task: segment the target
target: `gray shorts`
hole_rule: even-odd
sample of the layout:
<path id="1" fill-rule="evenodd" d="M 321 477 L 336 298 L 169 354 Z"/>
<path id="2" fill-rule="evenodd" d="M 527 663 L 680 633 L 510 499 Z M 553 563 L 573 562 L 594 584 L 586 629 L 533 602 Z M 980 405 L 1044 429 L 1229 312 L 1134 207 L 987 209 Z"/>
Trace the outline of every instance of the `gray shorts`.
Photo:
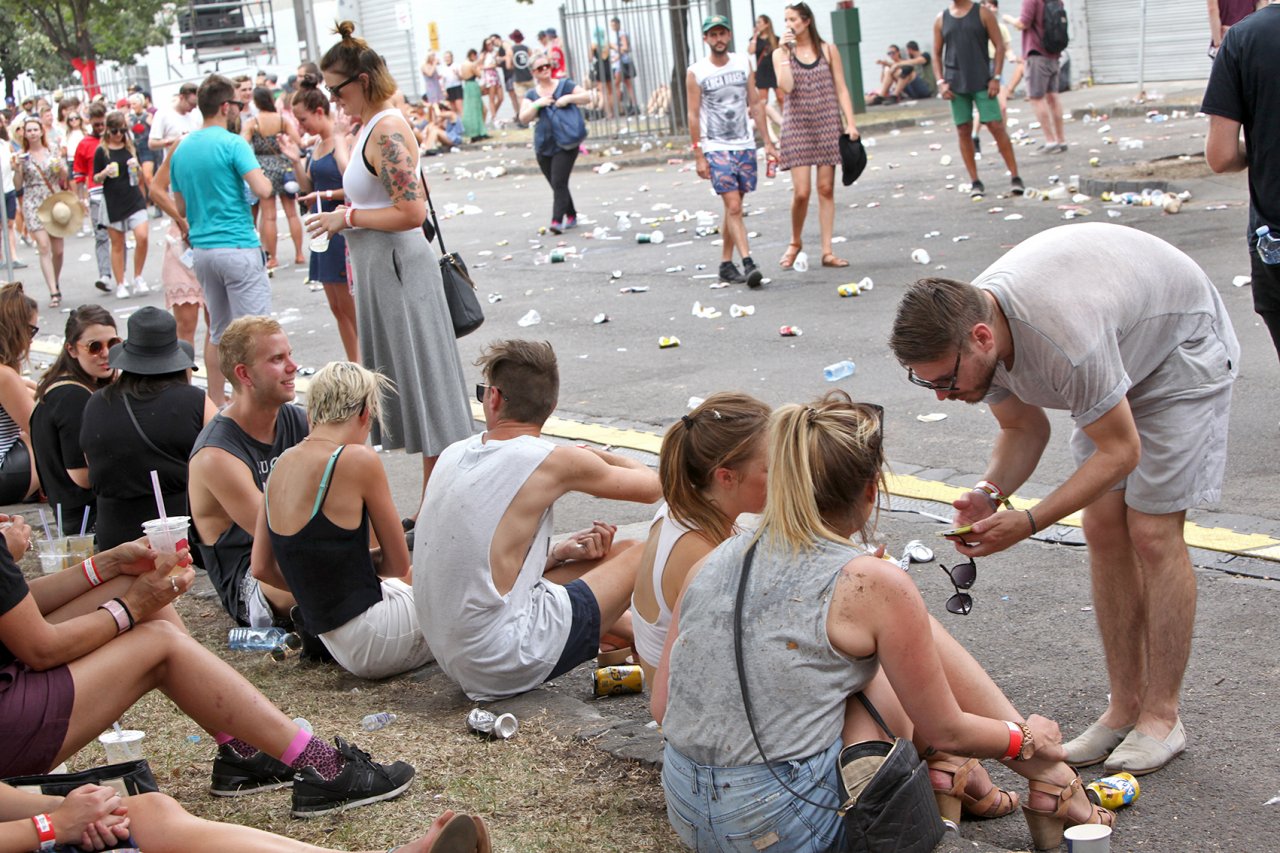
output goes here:
<path id="1" fill-rule="evenodd" d="M 261 250 L 256 248 L 194 248 L 194 269 L 197 279 L 203 288 L 209 316 L 211 341 L 216 345 L 231 321 L 243 316 L 270 314 L 271 305 L 271 290 Z"/>
<path id="2" fill-rule="evenodd" d="M 1209 396 L 1175 401 L 1134 414 L 1141 443 L 1141 456 L 1137 468 L 1112 488 L 1125 490 L 1125 502 L 1128 507 L 1152 515 L 1173 513 L 1220 500 L 1227 455 L 1227 439 L 1231 392 L 1230 385 Z M 1069 441 L 1077 464 L 1081 465 L 1095 450 L 1095 445 L 1081 429 L 1075 429 Z"/>
<path id="3" fill-rule="evenodd" d="M 1032 100 L 1044 98 L 1047 93 L 1057 93 L 1059 82 L 1060 59 L 1047 57 L 1039 54 L 1033 54 L 1026 58 L 1025 76 L 1028 96 Z"/>
<path id="4" fill-rule="evenodd" d="M 128 232 L 133 230 L 139 225 L 147 222 L 149 218 L 146 209 L 136 212 L 127 217 L 123 220 L 113 221 L 108 223 L 108 227 L 113 230 L 123 232 Z"/>

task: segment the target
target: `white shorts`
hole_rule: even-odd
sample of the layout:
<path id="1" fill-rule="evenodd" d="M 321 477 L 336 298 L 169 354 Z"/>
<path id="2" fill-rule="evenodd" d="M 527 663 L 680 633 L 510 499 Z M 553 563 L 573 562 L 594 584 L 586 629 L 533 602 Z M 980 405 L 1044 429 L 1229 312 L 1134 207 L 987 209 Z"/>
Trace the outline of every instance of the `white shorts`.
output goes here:
<path id="1" fill-rule="evenodd" d="M 380 679 L 421 667 L 433 661 L 434 657 L 420 628 L 412 587 L 397 579 L 382 580 L 382 600 L 338 628 L 319 636 L 339 664 L 349 672 L 361 678 Z"/>
<path id="2" fill-rule="evenodd" d="M 271 627 L 274 623 L 274 613 L 270 604 L 261 590 L 261 583 L 252 575 L 251 571 L 246 571 L 241 583 L 241 603 L 242 617 L 250 627 L 259 628 Z"/>
<path id="3" fill-rule="evenodd" d="M 133 213 L 124 220 L 109 222 L 106 226 L 114 231 L 127 232 L 131 231 L 138 226 L 148 221 L 148 215 L 146 209 Z"/>

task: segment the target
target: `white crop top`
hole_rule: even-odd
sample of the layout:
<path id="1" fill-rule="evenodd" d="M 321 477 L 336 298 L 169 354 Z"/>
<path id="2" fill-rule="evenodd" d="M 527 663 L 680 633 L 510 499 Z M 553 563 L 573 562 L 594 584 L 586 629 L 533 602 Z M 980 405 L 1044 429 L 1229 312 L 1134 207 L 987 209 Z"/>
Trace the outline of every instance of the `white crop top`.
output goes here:
<path id="1" fill-rule="evenodd" d="M 364 153 L 365 145 L 375 125 L 386 116 L 400 113 L 397 108 L 389 108 L 374 115 L 361 129 L 358 135 L 346 169 L 343 175 L 343 186 L 347 205 L 355 209 L 383 209 L 393 206 L 392 201 L 378 176 L 369 170 Z"/>
<path id="2" fill-rule="evenodd" d="M 633 618 L 632 624 L 635 648 L 641 659 L 650 666 L 658 667 L 672 619 L 672 609 L 667 603 L 663 594 L 663 579 L 667 563 L 673 549 L 680 537 L 692 531 L 670 515 L 668 505 L 664 502 L 655 515 L 653 525 L 662 520 L 662 524 L 650 579 L 659 608 L 658 619 L 652 623 L 645 620 L 635 608 L 634 597 L 632 606 Z"/>

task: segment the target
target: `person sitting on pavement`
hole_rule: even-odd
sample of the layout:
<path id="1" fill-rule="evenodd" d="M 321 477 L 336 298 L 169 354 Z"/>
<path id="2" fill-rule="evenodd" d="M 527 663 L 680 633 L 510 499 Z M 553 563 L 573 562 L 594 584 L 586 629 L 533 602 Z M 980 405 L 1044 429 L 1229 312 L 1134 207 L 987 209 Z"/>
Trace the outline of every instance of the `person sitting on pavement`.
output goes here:
<path id="1" fill-rule="evenodd" d="M 420 517 L 430 521 L 415 550 L 413 582 L 419 621 L 440 666 L 474 700 L 493 700 L 528 691 L 598 655 L 604 628 L 629 634 L 629 626 L 614 626 L 628 610 L 641 550 L 633 541 L 614 541 L 614 526 L 600 522 L 551 546 L 554 503 L 573 490 L 606 499 L 651 503 L 662 497 L 658 476 L 638 461 L 603 451 L 555 444 L 541 437 L 542 426 L 556 408 L 559 386 L 557 361 L 550 343 L 508 339 L 488 346 L 478 361 L 486 381 L 475 389 L 484 407 L 486 432 L 448 446 L 434 469 Z"/>
<path id="2" fill-rule="evenodd" d="M 768 494 L 759 530 L 730 537 L 694 568 L 678 606 L 653 690 L 652 709 L 666 739 L 662 778 L 671 824 L 686 847 L 703 849 L 714 840 L 781 850 L 844 849 L 846 828 L 839 811 L 838 755 L 844 745 L 886 737 L 857 696 L 865 695 L 896 735 L 921 743 L 940 811 L 954 823 L 965 808 L 976 816 L 993 817 L 1013 812 L 1019 798 L 996 787 L 974 757 L 995 758 L 1031 782 L 1024 812 L 1037 849 L 1057 848 L 1065 827 L 1086 823 L 1114 824 L 1114 814 L 1091 804 L 1075 771 L 1066 764 L 1058 724 L 1037 714 L 1024 719 L 972 656 L 930 615 L 912 577 L 850 541 L 855 534 L 868 541 L 884 480 L 883 411 L 836 391 L 808 405 L 788 405 L 774 412 L 769 426 Z M 740 635 L 743 672 L 750 683 L 751 719 L 745 711 L 734 637 Z M 785 770 L 789 785 L 760 766 L 766 760 Z"/>
<path id="3" fill-rule="evenodd" d="M 229 850 L 251 850 L 257 853 L 327 853 L 334 848 L 319 847 L 251 827 L 202 819 L 192 815 L 171 797 L 156 792 L 123 797 L 112 787 L 88 784 L 75 789 L 65 797 L 38 794 L 0 783 L 0 812 L 11 818 L 0 825 L 0 853 L 26 853 L 49 839 L 58 842 L 58 849 L 100 850 L 124 843 L 150 853 L 224 853 Z M 446 811 L 434 820 L 425 835 L 413 842 L 392 849 L 392 853 L 491 853 L 487 827 L 480 817 Z"/>
<path id="4" fill-rule="evenodd" d="M 195 536 L 194 544 L 227 613 L 239 624 L 264 627 L 284 619 L 296 602 L 288 590 L 260 583 L 250 571 L 253 540 L 250 532 L 256 528 L 264 484 L 275 462 L 285 450 L 298 444 L 309 433 L 305 413 L 293 403 L 296 368 L 288 338 L 277 321 L 268 317 L 247 316 L 228 324 L 219 351 L 222 371 L 233 384 L 232 404 L 211 420 L 198 437 L 190 457 L 189 498 Z"/>
<path id="5" fill-rule="evenodd" d="M 31 414 L 32 446 L 41 483 L 51 506 L 61 505 L 65 519 L 80 520 L 87 533 L 96 525 L 96 500 L 91 487 L 88 465 L 80 439 L 85 408 L 93 393 L 111 383 L 116 373 L 109 363 L 109 350 L 119 342 L 114 315 L 100 305 L 86 304 L 71 310 L 65 325 L 63 347 L 36 387 L 36 406 Z"/>
<path id="6" fill-rule="evenodd" d="M 898 45 L 892 44 L 888 47 L 886 57 L 876 59 L 876 64 L 881 67 L 879 88 L 875 91 L 868 93 L 866 102 L 868 106 L 892 103 L 896 103 L 894 92 L 899 76 L 899 63 L 903 57 L 901 49 Z"/>
<path id="7" fill-rule="evenodd" d="M 736 531 L 735 521 L 741 513 L 759 513 L 764 507 L 767 470 L 767 450 L 765 434 L 771 408 L 746 394 L 717 392 L 666 430 L 660 450 L 659 471 L 665 501 L 653 519 L 637 575 L 632 600 L 632 621 L 636 655 L 650 685 L 662 655 L 673 610 L 690 568 Z"/>
<path id="8" fill-rule="evenodd" d="M 913 40 L 906 43 L 907 57 L 899 63 L 899 78 L 895 92 L 899 100 L 920 100 L 932 98 L 936 94 L 937 86 L 933 73 L 932 58 L 929 53 L 921 51 L 918 42 Z"/>
<path id="9" fill-rule="evenodd" d="M 94 392 L 85 405 L 80 440 L 97 504 L 96 536 L 99 547 L 108 548 L 137 538 L 144 522 L 157 517 L 155 485 L 150 473 L 155 470 L 167 516 L 187 516 L 188 458 L 197 437 L 217 411 L 203 390 L 191 384 L 190 376 L 195 364 L 192 345 L 178 338 L 174 316 L 155 306 L 145 306 L 129 316 L 127 339 L 110 349 L 109 366 L 120 371 L 117 380 Z"/>
<path id="10" fill-rule="evenodd" d="M 142 697 L 157 687 L 218 743 L 210 791 L 217 796 L 235 796 L 292 785 L 292 815 L 312 817 L 397 796 L 410 785 L 416 771 L 405 762 L 382 766 L 338 737 L 334 748 L 295 724 L 234 669 L 182 630 L 171 604 L 195 582 L 189 550 L 159 554 L 140 539 L 97 554 L 74 567 L 26 581 L 17 563 L 29 548 L 32 530 L 21 516 L 13 516 L 0 539 L 0 724 L 6 734 L 6 748 L 0 751 L 0 777 L 46 773 L 90 743 Z"/>
<path id="11" fill-rule="evenodd" d="M 20 503 L 38 496 L 40 484 L 30 437 L 30 418 L 34 408 L 34 383 L 22 376 L 22 365 L 29 357 L 31 343 L 39 332 L 37 303 L 26 294 L 22 282 L 11 282 L 0 287 L 0 504 Z"/>
<path id="12" fill-rule="evenodd" d="M 419 626 L 412 587 L 402 580 L 410 575 L 410 557 L 385 471 L 376 451 L 366 444 L 372 424 L 380 417 L 381 396 L 390 386 L 390 381 L 351 362 L 331 362 L 315 374 L 307 394 L 307 411 L 312 431 L 297 445 L 285 451 L 271 471 L 258 517 L 253 548 L 253 574 L 262 582 L 294 594 L 306 632 L 316 635 L 345 670 L 364 678 L 383 678 L 423 666 L 434 659 Z M 370 523 L 381 547 L 370 551 Z"/>

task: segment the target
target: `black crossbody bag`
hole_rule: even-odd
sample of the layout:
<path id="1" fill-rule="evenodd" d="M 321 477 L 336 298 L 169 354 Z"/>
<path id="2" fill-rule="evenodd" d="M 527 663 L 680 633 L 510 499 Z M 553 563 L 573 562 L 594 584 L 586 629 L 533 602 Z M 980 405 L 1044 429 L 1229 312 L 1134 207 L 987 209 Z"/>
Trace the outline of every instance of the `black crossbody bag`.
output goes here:
<path id="1" fill-rule="evenodd" d="M 441 255 L 439 261 L 444 290 L 453 328 L 457 338 L 464 337 L 479 328 L 485 319 L 476 291 L 476 287 L 462 258 L 456 253 L 449 253 L 446 248 L 424 174 L 420 174 L 429 213 L 423 224 L 423 232 L 429 243 L 433 237 L 438 241 Z"/>

